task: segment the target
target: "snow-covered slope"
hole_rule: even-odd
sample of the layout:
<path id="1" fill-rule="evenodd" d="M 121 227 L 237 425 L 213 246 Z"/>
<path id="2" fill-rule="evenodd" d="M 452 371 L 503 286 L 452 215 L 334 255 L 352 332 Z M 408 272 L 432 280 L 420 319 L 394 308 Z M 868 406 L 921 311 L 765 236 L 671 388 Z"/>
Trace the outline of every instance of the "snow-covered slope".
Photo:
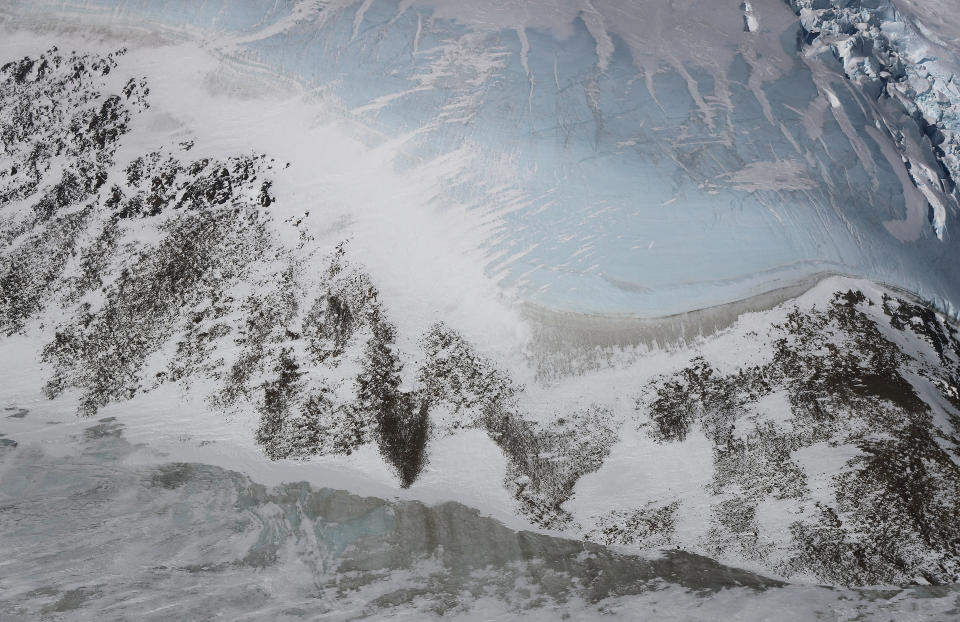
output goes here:
<path id="1" fill-rule="evenodd" d="M 47 367 L 44 390 L 49 399 L 71 393 L 82 417 L 175 383 L 206 400 L 211 411 L 252 415 L 248 430 L 270 459 L 307 458 L 382 463 L 384 475 L 404 488 L 438 479 L 452 491 L 479 475 L 456 467 L 458 455 L 443 448 L 464 438 L 498 467 L 482 485 L 505 491 L 495 497 L 535 525 L 640 548 L 676 546 L 778 574 L 840 583 L 945 582 L 956 580 L 955 525 L 947 518 L 960 503 L 956 443 L 956 391 L 960 346 L 950 323 L 908 297 L 864 282 L 829 279 L 798 299 L 760 314 L 744 314 L 727 332 L 699 343 L 700 356 L 692 361 L 684 349 L 634 354 L 593 371 L 523 386 L 537 372 L 537 354 L 520 343 L 499 351 L 488 346 L 492 332 L 457 323 L 465 310 L 411 319 L 409 296 L 381 273 L 370 271 L 339 228 L 317 237 L 304 205 L 291 200 L 287 164 L 258 153 L 213 157 L 164 111 L 151 106 L 155 91 L 147 80 L 127 77 L 128 55 L 68 54 L 52 50 L 4 66 L 5 203 L 2 318 L 4 333 L 30 335 Z M 162 123 L 177 128 L 175 143 L 140 151 Z M 831 552 L 846 541 L 856 550 L 837 559 Z M 527 323 L 517 319 L 514 334 L 524 334 Z"/>
<path id="2" fill-rule="evenodd" d="M 635 620 L 640 611 L 655 611 L 658 620 L 694 621 L 787 619 L 797 621 L 883 617 L 899 620 L 947 620 L 955 606 L 957 589 L 919 586 L 881 590 L 787 585 L 680 551 L 641 558 L 598 545 L 508 528 L 457 503 L 431 505 L 351 494 L 334 488 L 312 468 L 284 471 L 285 484 L 261 472 L 252 478 L 244 472 L 209 464 L 209 458 L 238 452 L 236 447 L 203 433 L 196 437 L 183 436 L 171 447 L 153 434 L 144 439 L 145 418 L 60 419 L 49 403 L 5 412 L 3 427 L 10 437 L 0 437 L 0 535 L 5 545 L 0 606 L 5 621 L 110 619 L 162 621 L 174 619 L 301 620 L 428 619 L 489 621 L 530 620 Z M 314 485 L 295 478 L 306 473 Z"/>
<path id="3" fill-rule="evenodd" d="M 0 350 L 16 383 L 2 393 L 18 408 L 39 394 L 82 416 L 155 417 L 139 429 L 159 436 L 213 429 L 256 460 L 305 461 L 358 485 L 432 501 L 455 499 L 519 524 L 639 551 L 675 548 L 792 580 L 842 584 L 957 583 L 960 493 L 960 338 L 947 316 L 960 296 L 951 225 L 957 202 L 951 179 L 950 91 L 937 65 L 928 72 L 939 113 L 910 114 L 930 104 L 914 86 L 920 62 L 897 78 L 878 59 L 907 67 L 912 47 L 891 30 L 903 14 L 796 7 L 771 0 L 738 5 L 707 24 L 692 3 L 500 4 L 494 12 L 456 3 L 17 3 L 3 10 L 7 62 L 0 70 Z"/>

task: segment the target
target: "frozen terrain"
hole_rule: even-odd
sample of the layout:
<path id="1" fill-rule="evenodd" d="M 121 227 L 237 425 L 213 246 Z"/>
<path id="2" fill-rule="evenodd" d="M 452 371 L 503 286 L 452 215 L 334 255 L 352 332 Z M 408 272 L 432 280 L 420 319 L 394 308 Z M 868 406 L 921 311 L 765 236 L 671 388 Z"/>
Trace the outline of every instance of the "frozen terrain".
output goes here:
<path id="1" fill-rule="evenodd" d="M 225 450 L 210 438 L 186 438 L 162 451 L 129 438 L 140 434 L 110 417 L 95 421 L 63 420 L 43 407 L 5 412 L 0 427 L 0 536 L 6 547 L 0 566 L 0 617 L 5 620 L 200 620 L 226 617 L 233 620 L 334 620 L 441 617 L 454 620 L 573 619 L 632 620 L 638 611 L 655 611 L 661 620 L 769 619 L 790 620 L 850 620 L 873 616 L 901 621 L 945 618 L 955 610 L 958 593 L 954 588 L 851 590 L 786 585 L 688 554 L 673 552 L 651 558 L 632 557 L 597 545 L 509 529 L 455 502 L 434 506 L 355 495 L 305 482 L 264 485 L 239 472 L 190 460 L 212 459 Z"/>
<path id="2" fill-rule="evenodd" d="M 853 619 L 871 614 L 941 620 L 960 609 L 960 333 L 954 322 L 960 290 L 955 230 L 958 140 L 955 30 L 933 19 L 947 4 L 736 1 L 705 15 L 696 2 L 329 1 L 8 2 L 0 8 L 0 406 L 0 545 L 15 552 L 0 568 L 0 611 L 15 618 L 130 618 L 139 607 L 162 619 L 234 610 L 253 619 L 385 616 L 400 612 L 477 618 L 618 615 L 666 609 L 678 619 L 764 618 L 788 608 L 800 619 Z"/>
<path id="3" fill-rule="evenodd" d="M 530 302 L 567 310 L 659 316 L 736 300 L 825 273 L 852 274 L 903 286 L 952 312 L 960 287 L 955 265 L 956 237 L 948 233 L 958 205 L 951 176 L 956 175 L 954 47 L 886 1 L 874 9 L 811 9 L 811 2 L 793 2 L 798 18 L 782 0 L 725 1 L 707 14 L 697 2 L 557 0 L 487 3 L 377 0 L 204 2 L 88 2 L 15 2 L 7 9 L 19 19 L 43 20 L 52 14 L 85 28 L 133 26 L 177 38 L 192 33 L 209 50 L 261 74 L 294 82 L 369 131 L 367 142 L 396 149 L 392 164 L 400 170 L 424 167 L 447 178 L 443 191 L 488 225 L 481 238 L 486 273 Z M 408 209 L 400 197 L 391 197 L 392 209 Z"/>

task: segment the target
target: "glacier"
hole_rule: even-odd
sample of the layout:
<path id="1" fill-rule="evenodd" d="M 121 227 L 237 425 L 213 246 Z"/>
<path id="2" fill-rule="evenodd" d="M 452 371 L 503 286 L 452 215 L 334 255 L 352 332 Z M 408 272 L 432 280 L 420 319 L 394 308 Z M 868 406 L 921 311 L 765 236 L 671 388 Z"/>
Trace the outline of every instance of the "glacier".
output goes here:
<path id="1" fill-rule="evenodd" d="M 952 55 L 935 55 L 935 44 L 885 3 L 876 9 L 812 9 L 771 0 L 749 3 L 756 29 L 744 28 L 744 12 L 736 7 L 706 17 L 695 3 L 621 5 L 613 2 L 499 3 L 493 11 L 470 3 L 390 2 L 264 2 L 236 4 L 175 2 L 14 3 L 12 9 L 25 15 L 59 10 L 73 19 L 156 24 L 159 28 L 202 29 L 207 45 L 256 69 L 293 80 L 331 100 L 385 141 L 403 141 L 398 167 L 457 153 L 463 167 L 448 192 L 494 222 L 484 241 L 487 273 L 531 303 L 565 311 L 661 316 L 734 301 L 826 274 L 862 276 L 909 289 L 951 313 L 958 293 L 948 221 L 958 208 L 952 176 L 957 173 L 950 145 L 956 119 L 950 100 Z M 889 97 L 877 98 L 882 78 L 856 72 L 888 73 L 906 67 L 890 77 Z M 876 60 L 902 47 L 903 60 Z"/>
<path id="2" fill-rule="evenodd" d="M 941 619 L 955 614 L 960 561 L 960 350 L 955 259 L 960 95 L 954 82 L 960 22 L 948 0 L 754 0 L 705 6 L 686 0 L 399 0 L 14 0 L 0 7 L 0 546 L 12 552 L 0 580 L 0 616 L 13 619 L 153 616 L 157 619 L 230 615 L 246 619 L 347 619 L 404 615 L 473 619 L 635 617 L 638 611 L 682 619 L 767 619 L 787 612 L 796 619 Z"/>

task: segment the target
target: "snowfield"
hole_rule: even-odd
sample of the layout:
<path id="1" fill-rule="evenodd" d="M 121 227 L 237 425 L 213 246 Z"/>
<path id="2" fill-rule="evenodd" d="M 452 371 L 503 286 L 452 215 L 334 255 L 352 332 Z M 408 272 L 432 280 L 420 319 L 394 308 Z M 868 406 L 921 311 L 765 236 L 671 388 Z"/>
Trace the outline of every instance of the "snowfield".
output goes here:
<path id="1" fill-rule="evenodd" d="M 873 9 L 773 0 L 734 3 L 708 20 L 689 2 L 351 2 L 89 2 L 14 2 L 0 10 L 0 408 L 0 539 L 14 550 L 0 583 L 0 610 L 16 619 L 134 615 L 127 594 L 139 591 L 157 619 L 235 610 L 249 618 L 347 619 L 415 612 L 473 619 L 613 615 L 665 609 L 664 619 L 769 618 L 788 608 L 801 620 L 887 614 L 907 620 L 951 615 L 960 559 L 960 334 L 955 324 L 960 277 L 956 267 L 956 42 L 945 25 L 927 27 L 933 8 L 879 2 Z M 91 542 L 67 543 L 65 534 L 82 529 Z M 103 578 L 82 569 L 115 564 Z"/>

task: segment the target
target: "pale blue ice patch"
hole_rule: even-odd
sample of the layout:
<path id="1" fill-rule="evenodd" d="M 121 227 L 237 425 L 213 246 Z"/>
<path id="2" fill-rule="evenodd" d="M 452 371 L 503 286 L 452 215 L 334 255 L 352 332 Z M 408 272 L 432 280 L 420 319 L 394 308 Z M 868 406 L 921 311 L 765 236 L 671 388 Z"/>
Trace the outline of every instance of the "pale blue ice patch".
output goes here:
<path id="1" fill-rule="evenodd" d="M 660 51 L 652 75 L 638 65 L 634 50 L 613 31 L 610 58 L 598 58 L 596 39 L 580 15 L 565 38 L 534 28 L 523 29 L 527 50 L 517 29 L 482 29 L 434 16 L 428 7 L 378 0 L 363 5 L 347 2 L 319 7 L 322 18 L 293 21 L 278 33 L 244 44 L 243 54 L 312 89 L 330 90 L 346 107 L 389 137 L 427 128 L 406 150 L 407 161 L 414 164 L 467 145 L 480 155 L 477 166 L 449 195 L 499 215 L 500 225 L 488 241 L 488 272 L 528 301 L 563 310 L 661 315 L 732 301 L 830 272 L 861 276 L 907 288 L 949 309 L 960 297 L 956 236 L 938 240 L 926 214 L 911 235 L 896 237 L 886 222 L 908 220 L 909 205 L 895 167 L 866 128 L 881 125 L 877 105 L 847 82 L 833 59 L 803 59 L 799 51 L 799 27 L 795 19 L 769 39 L 775 48 L 749 47 L 741 32 L 718 32 L 716 40 L 703 41 L 703 62 L 676 57 L 668 47 Z M 80 7 L 112 7 L 108 14 L 222 32 L 251 32 L 277 22 L 293 10 L 292 2 L 118 2 L 91 0 Z M 767 0 L 755 4 L 760 16 L 790 14 L 783 2 Z M 756 54 L 779 53 L 772 77 Z M 512 164 L 506 179 L 501 168 L 504 157 Z M 504 198 L 503 183 L 519 191 Z"/>

